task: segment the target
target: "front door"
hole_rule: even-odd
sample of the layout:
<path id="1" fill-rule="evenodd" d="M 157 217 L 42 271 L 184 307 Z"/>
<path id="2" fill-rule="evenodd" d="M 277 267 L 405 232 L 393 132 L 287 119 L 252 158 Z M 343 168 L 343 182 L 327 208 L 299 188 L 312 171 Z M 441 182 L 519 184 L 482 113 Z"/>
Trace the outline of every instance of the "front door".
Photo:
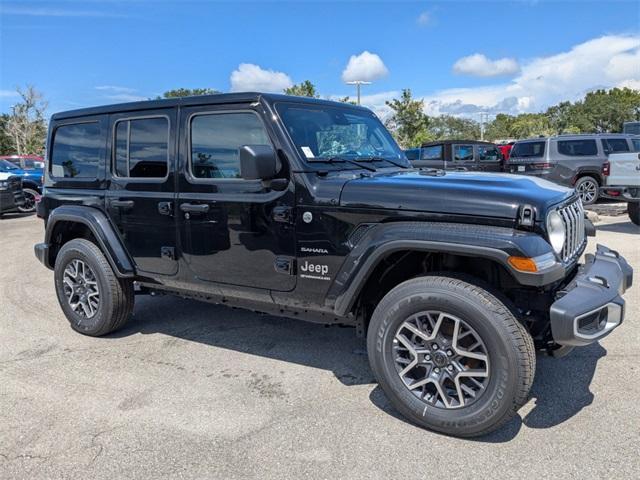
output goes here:
<path id="1" fill-rule="evenodd" d="M 239 148 L 243 145 L 274 145 L 265 124 L 253 107 L 248 105 L 190 107 L 181 109 L 181 172 L 177 208 L 182 255 L 193 275 L 201 280 L 225 284 L 281 291 L 293 290 L 296 280 L 294 268 L 295 242 L 293 223 L 293 191 L 291 185 L 283 191 L 277 191 L 261 181 L 245 180 L 240 177 Z"/>
<path id="2" fill-rule="evenodd" d="M 111 148 L 110 171 L 106 202 L 107 210 L 140 274 L 147 272 L 153 274 L 173 275 L 177 272 L 175 219 L 173 215 L 175 193 L 176 123 L 176 109 L 160 109 L 149 111 L 112 115 L 110 119 L 111 131 L 110 142 Z"/>

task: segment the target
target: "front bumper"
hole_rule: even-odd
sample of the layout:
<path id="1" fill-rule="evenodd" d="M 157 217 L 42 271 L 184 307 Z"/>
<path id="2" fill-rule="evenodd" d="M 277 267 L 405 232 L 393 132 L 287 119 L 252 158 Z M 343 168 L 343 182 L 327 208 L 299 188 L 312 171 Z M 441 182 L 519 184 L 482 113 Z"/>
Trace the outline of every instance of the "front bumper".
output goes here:
<path id="1" fill-rule="evenodd" d="M 550 317 L 552 336 L 556 343 L 567 346 L 584 346 L 599 340 L 607 335 L 622 323 L 625 311 L 625 302 L 621 296 L 632 284 L 633 270 L 621 255 L 599 244 L 595 255 L 587 254 L 585 263 L 571 282 L 559 293 L 558 298 L 550 307 Z"/>
<path id="2" fill-rule="evenodd" d="M 53 268 L 49 261 L 49 255 L 50 245 L 47 243 L 39 243 L 34 245 L 34 252 L 37 259 L 46 267 L 50 269 L 54 269 Z"/>

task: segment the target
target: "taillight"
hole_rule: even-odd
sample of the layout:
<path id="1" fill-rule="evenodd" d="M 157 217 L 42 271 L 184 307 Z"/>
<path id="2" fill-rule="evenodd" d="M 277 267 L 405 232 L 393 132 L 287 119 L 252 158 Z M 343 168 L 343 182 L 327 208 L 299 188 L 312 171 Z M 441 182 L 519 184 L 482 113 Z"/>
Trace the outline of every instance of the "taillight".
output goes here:
<path id="1" fill-rule="evenodd" d="M 610 174 L 610 163 L 609 161 L 605 161 L 602 166 L 602 175 L 605 176 L 609 176 Z"/>
<path id="2" fill-rule="evenodd" d="M 536 169 L 546 169 L 551 168 L 551 164 L 549 163 L 535 163 L 531 165 L 531 168 Z"/>

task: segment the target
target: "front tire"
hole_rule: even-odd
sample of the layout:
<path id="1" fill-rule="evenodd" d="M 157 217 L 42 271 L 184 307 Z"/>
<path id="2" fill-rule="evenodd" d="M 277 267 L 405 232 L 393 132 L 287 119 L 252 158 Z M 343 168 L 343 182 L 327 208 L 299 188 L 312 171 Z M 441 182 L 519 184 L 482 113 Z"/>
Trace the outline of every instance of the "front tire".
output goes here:
<path id="1" fill-rule="evenodd" d="M 367 343 L 370 365 L 381 387 L 395 407 L 411 421 L 420 426 L 454 436 L 467 437 L 482 435 L 498 428 L 508 421 L 526 401 L 535 374 L 535 351 L 531 337 L 506 306 L 486 290 L 458 279 L 447 277 L 432 276 L 411 279 L 392 289 L 382 300 L 374 311 L 368 330 Z"/>
<path id="2" fill-rule="evenodd" d="M 632 223 L 636 225 L 640 226 L 640 202 L 629 202 L 627 207 L 628 211 L 628 215 Z"/>
<path id="3" fill-rule="evenodd" d="M 134 292 L 131 280 L 118 278 L 100 249 L 93 243 L 84 239 L 74 239 L 64 244 L 56 258 L 54 273 L 56 291 L 59 303 L 72 328 L 79 333 L 90 336 L 101 336 L 112 332 L 122 327 L 129 317 L 134 305 Z"/>
<path id="4" fill-rule="evenodd" d="M 22 213 L 33 213 L 36 209 L 36 200 L 40 194 L 37 191 L 29 188 L 23 188 L 23 192 L 25 203 L 17 209 Z"/>

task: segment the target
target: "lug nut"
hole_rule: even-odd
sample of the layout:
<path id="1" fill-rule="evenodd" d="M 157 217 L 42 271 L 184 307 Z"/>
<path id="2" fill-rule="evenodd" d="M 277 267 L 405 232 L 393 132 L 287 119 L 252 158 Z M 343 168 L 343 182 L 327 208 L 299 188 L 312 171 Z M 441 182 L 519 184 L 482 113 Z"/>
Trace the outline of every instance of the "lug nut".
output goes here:
<path id="1" fill-rule="evenodd" d="M 448 371 L 452 371 L 453 369 L 453 368 L 450 364 L 447 368 Z"/>
<path id="2" fill-rule="evenodd" d="M 437 344 L 433 344 L 432 347 L 433 350 L 437 350 L 439 348 Z"/>
<path id="3" fill-rule="evenodd" d="M 452 356 L 453 354 L 454 353 L 450 350 L 447 350 L 447 354 L 448 356 Z"/>
<path id="4" fill-rule="evenodd" d="M 427 354 L 425 357 L 425 360 L 429 361 L 430 359 L 431 361 L 431 356 Z"/>
<path id="5" fill-rule="evenodd" d="M 440 369 L 436 367 L 434 370 L 435 373 L 439 373 L 440 371 Z"/>

